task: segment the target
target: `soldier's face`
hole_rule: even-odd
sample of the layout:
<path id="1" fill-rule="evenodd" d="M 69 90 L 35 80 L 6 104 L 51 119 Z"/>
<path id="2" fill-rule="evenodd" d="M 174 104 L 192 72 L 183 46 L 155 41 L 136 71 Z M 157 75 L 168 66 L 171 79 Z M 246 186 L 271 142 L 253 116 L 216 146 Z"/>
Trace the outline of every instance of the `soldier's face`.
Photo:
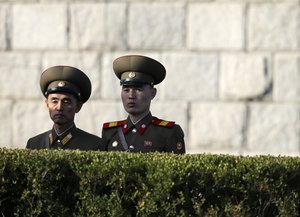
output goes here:
<path id="1" fill-rule="evenodd" d="M 125 108 L 126 112 L 132 115 L 136 116 L 141 115 L 148 111 L 149 111 L 151 102 L 151 100 L 155 97 L 156 93 L 156 89 L 152 87 L 149 85 L 135 86 L 131 86 L 123 85 L 122 87 L 121 96 L 124 108 Z"/>
<path id="2" fill-rule="evenodd" d="M 49 94 L 49 95 L 45 102 L 47 107 L 49 111 L 50 116 L 53 122 L 58 125 L 67 125 L 73 123 L 75 114 L 76 113 L 80 111 L 82 104 L 78 102 L 74 95 L 66 93 L 51 93 L 53 94 Z"/>

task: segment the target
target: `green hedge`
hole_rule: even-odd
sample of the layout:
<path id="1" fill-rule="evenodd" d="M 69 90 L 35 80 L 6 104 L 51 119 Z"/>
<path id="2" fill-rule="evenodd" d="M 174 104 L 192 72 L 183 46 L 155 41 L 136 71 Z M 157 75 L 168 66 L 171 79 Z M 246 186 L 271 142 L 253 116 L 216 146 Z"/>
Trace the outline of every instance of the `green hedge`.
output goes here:
<path id="1" fill-rule="evenodd" d="M 89 216 L 179 216 L 286 216 L 299 216 L 300 210 L 300 158 L 263 156 L 251 157 L 200 154 L 188 155 L 160 154 L 156 153 L 146 154 L 90 152 L 51 150 L 36 151 L 0 149 L 0 216 Z"/>

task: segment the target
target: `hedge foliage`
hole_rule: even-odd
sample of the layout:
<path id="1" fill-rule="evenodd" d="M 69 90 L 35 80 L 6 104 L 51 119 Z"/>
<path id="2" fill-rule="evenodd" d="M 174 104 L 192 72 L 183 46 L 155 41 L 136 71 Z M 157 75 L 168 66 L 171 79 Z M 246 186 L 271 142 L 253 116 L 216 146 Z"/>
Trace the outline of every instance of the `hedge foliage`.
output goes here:
<path id="1" fill-rule="evenodd" d="M 141 154 L 109 152 L 92 152 L 49 150 L 36 151 L 32 150 L 20 150 L 0 149 L 0 216 L 44 216 L 86 216 L 90 217 L 97 216 L 165 216 L 241 216 L 245 217 L 256 216 L 299 216 L 300 210 L 300 158 L 292 157 L 257 156 L 253 157 L 222 155 L 199 154 L 187 155 L 161 154 L 157 153 Z"/>

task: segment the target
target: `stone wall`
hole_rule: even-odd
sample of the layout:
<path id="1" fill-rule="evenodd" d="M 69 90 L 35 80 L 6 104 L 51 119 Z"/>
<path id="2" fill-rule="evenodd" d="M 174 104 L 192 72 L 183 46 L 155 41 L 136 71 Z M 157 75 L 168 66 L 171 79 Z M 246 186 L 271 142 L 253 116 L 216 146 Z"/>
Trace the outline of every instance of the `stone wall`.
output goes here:
<path id="1" fill-rule="evenodd" d="M 65 1 L 43 0 L 0 0 L 0 147 L 17 148 L 24 148 L 28 138 L 51 128 L 52 124 L 49 118 L 39 86 L 39 76 L 44 69 L 52 65 L 67 64 L 75 66 L 86 72 L 92 81 L 93 89 L 91 99 L 86 103 L 76 119 L 77 127 L 101 135 L 102 124 L 107 121 L 121 119 L 127 117 L 120 101 L 120 86 L 112 70 L 112 61 L 118 56 L 128 54 L 141 54 L 148 55 L 162 62 L 167 70 L 167 76 L 164 82 L 157 86 L 159 92 L 152 104 L 152 113 L 158 117 L 176 121 L 183 127 L 186 137 L 187 149 L 189 153 L 222 153 L 250 155 L 257 154 L 300 155 L 300 0 L 217 0 L 213 1 L 189 0 L 146 0 L 142 1 L 132 0 L 95 1 L 89 0 Z"/>

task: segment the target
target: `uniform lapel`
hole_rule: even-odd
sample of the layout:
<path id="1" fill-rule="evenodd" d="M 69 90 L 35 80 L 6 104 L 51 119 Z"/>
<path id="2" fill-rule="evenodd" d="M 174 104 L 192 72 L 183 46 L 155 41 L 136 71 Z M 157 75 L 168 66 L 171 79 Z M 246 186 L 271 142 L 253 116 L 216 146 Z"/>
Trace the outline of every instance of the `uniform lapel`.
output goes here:
<path id="1" fill-rule="evenodd" d="M 152 120 L 152 116 L 150 112 L 149 113 L 145 118 L 144 118 L 136 124 L 137 131 L 141 136 L 144 133 L 147 127 L 151 122 Z"/>
<path id="2" fill-rule="evenodd" d="M 63 146 L 67 144 L 76 134 L 77 129 L 75 125 L 73 125 L 73 127 L 68 130 L 62 134 L 63 135 L 58 136 L 54 128 L 54 126 L 50 132 L 49 136 L 49 140 L 50 146 L 54 144 L 59 140 L 61 141 L 61 143 Z"/>

